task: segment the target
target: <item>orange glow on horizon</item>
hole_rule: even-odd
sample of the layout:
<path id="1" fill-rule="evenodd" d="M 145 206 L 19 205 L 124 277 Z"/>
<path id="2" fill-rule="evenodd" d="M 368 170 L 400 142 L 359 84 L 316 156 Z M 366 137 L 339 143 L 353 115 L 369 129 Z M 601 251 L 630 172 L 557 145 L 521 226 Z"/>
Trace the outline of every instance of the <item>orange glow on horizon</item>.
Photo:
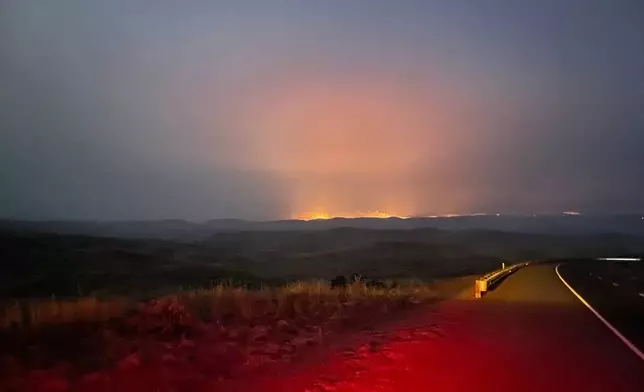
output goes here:
<path id="1" fill-rule="evenodd" d="M 377 211 L 358 211 L 347 213 L 340 213 L 334 214 L 323 212 L 306 212 L 294 214 L 291 218 L 301 220 L 323 220 L 337 218 L 379 218 L 383 219 L 390 218 L 409 218 L 407 216 L 385 212 L 376 210 Z"/>
<path id="2" fill-rule="evenodd" d="M 371 211 L 356 211 L 348 213 L 329 213 L 316 210 L 313 212 L 305 212 L 292 214 L 290 219 L 305 220 L 324 220 L 338 218 L 345 218 L 349 219 L 362 218 L 380 218 L 384 219 L 389 218 L 394 218 L 407 219 L 412 217 L 421 218 L 455 218 L 466 217 L 489 216 L 500 216 L 500 214 L 480 213 L 469 213 L 459 214 L 453 213 L 437 215 L 410 215 L 390 213 L 377 210 Z"/>
<path id="3" fill-rule="evenodd" d="M 248 170 L 259 170 L 275 179 L 285 199 L 284 206 L 291 218 L 304 220 L 365 217 L 382 218 L 418 216 L 427 212 L 467 211 L 474 196 L 465 185 L 451 179 L 460 172 L 461 160 L 454 160 L 455 153 L 464 154 L 473 140 L 466 119 L 471 117 L 469 108 L 449 103 L 459 94 L 446 96 L 438 87 L 413 86 L 378 74 L 360 77 L 332 74 L 294 75 L 290 74 L 275 78 L 281 82 L 267 85 L 237 106 L 244 110 L 234 111 L 235 120 L 250 149 L 243 156 L 249 160 Z"/>

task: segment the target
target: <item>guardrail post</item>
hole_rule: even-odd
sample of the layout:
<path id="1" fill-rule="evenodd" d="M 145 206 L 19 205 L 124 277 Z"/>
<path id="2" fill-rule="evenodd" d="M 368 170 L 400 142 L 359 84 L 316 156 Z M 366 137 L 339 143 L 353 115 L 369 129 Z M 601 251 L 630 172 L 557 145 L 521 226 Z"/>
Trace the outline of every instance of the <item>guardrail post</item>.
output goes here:
<path id="1" fill-rule="evenodd" d="M 482 279 L 477 279 L 475 282 L 475 298 L 481 298 L 483 294 L 483 293 L 487 291 L 487 281 Z"/>

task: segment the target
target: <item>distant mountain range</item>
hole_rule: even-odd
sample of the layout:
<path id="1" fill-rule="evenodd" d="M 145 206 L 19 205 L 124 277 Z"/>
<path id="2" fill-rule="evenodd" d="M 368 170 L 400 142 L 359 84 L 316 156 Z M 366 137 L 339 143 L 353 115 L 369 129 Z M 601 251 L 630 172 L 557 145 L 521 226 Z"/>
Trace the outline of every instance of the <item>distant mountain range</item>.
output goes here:
<path id="1" fill-rule="evenodd" d="M 308 221 L 299 220 L 254 221 L 231 219 L 216 219 L 198 223 L 182 220 L 128 221 L 32 221 L 0 220 L 0 229 L 9 230 L 50 232 L 61 234 L 74 234 L 126 238 L 143 238 L 185 240 L 198 240 L 207 238 L 217 233 L 240 231 L 304 231 L 333 229 L 345 227 L 380 230 L 399 230 L 425 228 L 433 228 L 443 230 L 486 230 L 510 232 L 578 235 L 599 234 L 623 234 L 644 236 L 644 214 L 600 215 L 578 215 L 563 214 L 534 216 L 516 215 L 484 215 L 420 218 L 338 218 Z"/>

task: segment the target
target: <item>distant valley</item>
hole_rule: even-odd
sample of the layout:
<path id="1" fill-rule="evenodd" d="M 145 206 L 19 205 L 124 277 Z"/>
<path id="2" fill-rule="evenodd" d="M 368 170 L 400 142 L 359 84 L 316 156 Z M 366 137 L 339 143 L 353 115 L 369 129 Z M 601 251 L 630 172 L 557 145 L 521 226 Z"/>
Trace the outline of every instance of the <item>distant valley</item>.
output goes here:
<path id="1" fill-rule="evenodd" d="M 338 218 L 310 221 L 298 220 L 255 221 L 232 219 L 216 219 L 203 222 L 194 222 L 183 220 L 119 221 L 28 221 L 0 220 L 0 229 L 35 231 L 63 234 L 86 235 L 123 238 L 148 238 L 191 241 L 208 238 L 215 233 L 241 231 L 310 231 L 346 228 L 390 230 L 403 230 L 432 228 L 442 230 L 485 230 L 524 233 L 540 233 L 574 235 L 607 234 L 644 235 L 644 214 L 624 214 L 620 215 L 491 215 L 424 218 Z"/>

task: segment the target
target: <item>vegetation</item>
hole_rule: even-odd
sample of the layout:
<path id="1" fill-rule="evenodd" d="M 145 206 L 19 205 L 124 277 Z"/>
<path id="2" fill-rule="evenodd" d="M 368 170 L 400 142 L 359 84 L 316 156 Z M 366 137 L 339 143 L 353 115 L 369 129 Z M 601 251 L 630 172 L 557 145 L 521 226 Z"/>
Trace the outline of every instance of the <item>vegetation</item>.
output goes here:
<path id="1" fill-rule="evenodd" d="M 5 303 L 0 309 L 0 328 L 7 329 L 31 328 L 36 329 L 55 324 L 92 323 L 121 319 L 140 310 L 141 304 L 172 301 L 178 303 L 199 320 L 205 322 L 232 319 L 245 322 L 256 321 L 270 315 L 274 318 L 311 314 L 330 317 L 329 312 L 337 312 L 339 306 L 359 302 L 363 304 L 373 301 L 406 301 L 413 303 L 437 297 L 448 289 L 446 282 L 426 283 L 410 280 L 398 283 L 389 280 L 385 287 L 372 287 L 359 283 L 349 285 L 342 289 L 332 289 L 328 281 L 299 281 L 280 287 L 263 287 L 258 290 L 249 290 L 243 287 L 219 284 L 211 288 L 183 291 L 148 301 L 138 302 L 132 299 L 99 299 L 95 297 L 87 297 L 59 300 L 55 298 L 40 300 L 20 300 Z M 320 307 L 315 309 L 309 307 Z"/>
<path id="2" fill-rule="evenodd" d="M 370 287 L 358 282 L 335 290 L 325 281 L 297 282 L 281 287 L 253 290 L 227 285 L 218 285 L 213 288 L 187 291 L 137 303 L 112 300 L 102 301 L 95 299 L 31 301 L 6 308 L 2 318 L 4 329 L 0 330 L 1 361 L 6 373 L 0 375 L 0 383 L 18 390 L 47 390 L 52 385 L 100 390 L 116 380 L 121 380 L 123 389 L 133 387 L 130 383 L 154 372 L 157 376 L 138 388 L 143 391 L 178 390 L 168 383 L 204 378 L 214 381 L 226 379 L 271 363 L 291 361 L 307 349 L 318 346 L 339 333 L 355 330 L 389 319 L 404 310 L 428 303 L 462 289 L 472 281 L 468 279 L 428 284 L 412 281 L 402 282 L 394 288 Z M 159 377 L 160 372 L 166 375 L 171 371 L 177 378 Z"/>
<path id="3" fill-rule="evenodd" d="M 45 325 L 58 324 L 66 324 L 82 322 L 102 322 L 117 318 L 123 317 L 132 306 L 128 301 L 119 299 L 100 300 L 95 297 L 84 297 L 79 299 L 59 300 L 54 298 L 45 300 L 23 300 L 6 303 L 0 307 L 0 328 L 38 328 Z"/>

